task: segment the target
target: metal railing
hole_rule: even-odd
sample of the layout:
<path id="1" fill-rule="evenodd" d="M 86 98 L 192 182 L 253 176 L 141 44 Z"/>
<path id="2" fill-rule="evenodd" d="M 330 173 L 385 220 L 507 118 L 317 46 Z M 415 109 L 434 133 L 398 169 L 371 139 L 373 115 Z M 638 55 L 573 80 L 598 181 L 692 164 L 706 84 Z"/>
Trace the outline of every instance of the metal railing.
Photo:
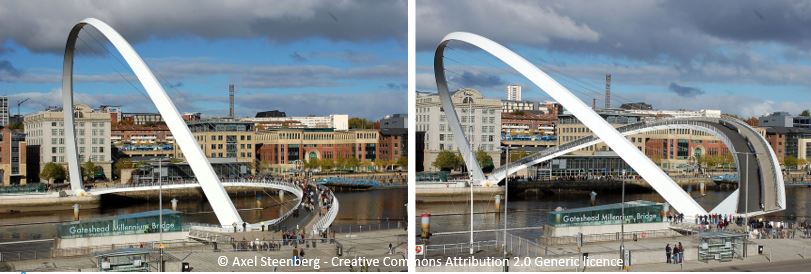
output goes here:
<path id="1" fill-rule="evenodd" d="M 485 240 L 483 241 L 476 241 L 472 243 L 462 243 L 440 244 L 428 245 L 425 247 L 425 251 L 428 256 L 433 256 L 437 254 L 448 255 L 452 255 L 459 254 L 468 255 L 472 246 L 474 253 L 486 250 L 492 250 L 500 248 L 501 244 L 495 240 Z"/>
<path id="2" fill-rule="evenodd" d="M 503 234 L 498 234 L 498 240 L 501 240 L 504 247 L 507 251 L 510 257 L 539 257 L 548 255 L 548 248 L 543 246 L 540 244 L 531 240 L 527 239 L 508 233 L 505 240 Z"/>
<path id="3" fill-rule="evenodd" d="M 337 216 L 339 209 L 340 205 L 337 198 L 332 194 L 332 203 L 329 209 L 326 214 L 325 214 L 317 221 L 313 227 L 313 233 L 316 234 L 322 233 L 328 229 Z"/>
<path id="4" fill-rule="evenodd" d="M 8 262 L 15 261 L 32 260 L 41 259 L 52 258 L 51 250 L 23 250 L 21 251 L 6 251 L 0 252 L 0 262 Z"/>
<path id="5" fill-rule="evenodd" d="M 354 233 L 358 233 L 372 231 L 384 230 L 397 229 L 405 229 L 406 225 L 405 221 L 386 221 L 379 223 L 366 224 L 340 225 L 333 225 L 329 230 L 337 233 L 350 234 Z"/>

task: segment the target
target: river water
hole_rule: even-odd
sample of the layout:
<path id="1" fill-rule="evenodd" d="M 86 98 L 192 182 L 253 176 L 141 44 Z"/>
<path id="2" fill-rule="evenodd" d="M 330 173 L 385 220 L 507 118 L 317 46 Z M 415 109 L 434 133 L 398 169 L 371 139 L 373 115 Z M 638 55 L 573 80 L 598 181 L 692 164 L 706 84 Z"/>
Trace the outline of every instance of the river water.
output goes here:
<path id="1" fill-rule="evenodd" d="M 382 220 L 400 220 L 406 215 L 403 206 L 407 200 L 407 188 L 392 188 L 352 192 L 337 192 L 336 196 L 340 204 L 339 213 L 334 223 L 338 225 L 356 225 L 378 223 Z M 10 214 L 6 213 L 0 214 L 0 242 L 56 238 L 56 227 L 60 223 L 73 221 L 73 210 L 58 210 Z M 293 196 L 288 194 L 283 202 L 277 195 L 250 191 L 244 191 L 231 196 L 244 221 L 251 223 L 278 218 L 293 206 Z M 105 197 L 98 208 L 80 209 L 80 218 L 84 220 L 160 209 L 156 192 L 156 196 L 144 201 L 125 200 Z M 206 198 L 201 197 L 183 198 L 179 201 L 177 210 L 182 212 L 183 223 L 219 224 Z M 164 194 L 162 206 L 166 209 L 171 209 L 171 197 Z M 260 196 L 261 204 L 256 204 L 257 196 Z"/>
<path id="2" fill-rule="evenodd" d="M 529 239 L 536 240 L 543 235 L 542 228 L 546 222 L 548 213 L 553 211 L 559 206 L 567 209 L 591 206 L 590 198 L 587 192 L 576 193 L 558 193 L 547 195 L 540 194 L 536 195 L 532 194 L 509 198 L 507 228 L 533 228 L 509 231 L 510 233 Z M 417 203 L 417 214 L 431 213 L 431 232 L 435 234 L 442 232 L 469 232 L 452 235 L 432 236 L 432 243 L 456 243 L 469 242 L 470 220 L 470 202 L 459 202 L 435 203 Z M 787 210 L 764 217 L 774 219 L 787 219 L 791 220 L 811 216 L 811 189 L 804 186 L 786 186 Z M 473 212 L 474 230 L 503 229 L 504 225 L 503 206 L 500 215 L 496 213 L 494 200 L 489 202 L 475 202 Z M 702 207 L 709 210 L 731 194 L 732 190 L 707 190 L 702 198 L 696 190 L 690 193 Z M 626 193 L 626 201 L 641 200 L 664 202 L 663 198 L 653 190 L 648 192 L 634 193 Z M 621 202 L 621 191 L 598 193 L 596 200 L 597 205 Z M 492 240 L 496 232 L 474 233 L 474 240 Z M 420 218 L 413 219 L 417 222 L 417 234 L 421 233 L 419 227 Z"/>

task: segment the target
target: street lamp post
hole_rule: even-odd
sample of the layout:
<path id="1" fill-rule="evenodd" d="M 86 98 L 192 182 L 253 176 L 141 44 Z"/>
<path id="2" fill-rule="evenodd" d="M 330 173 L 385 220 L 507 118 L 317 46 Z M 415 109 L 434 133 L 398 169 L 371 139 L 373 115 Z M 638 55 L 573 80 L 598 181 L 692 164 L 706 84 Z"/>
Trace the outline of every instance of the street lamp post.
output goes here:
<path id="1" fill-rule="evenodd" d="M 624 269 L 625 264 L 626 262 L 624 261 L 625 257 L 624 240 L 624 232 L 625 214 L 625 210 L 624 212 L 625 206 L 625 180 L 620 180 L 622 181 L 621 202 L 621 228 L 620 243 L 621 241 L 620 250 L 620 259 L 621 259 L 623 263 L 620 269 Z"/>
<path id="2" fill-rule="evenodd" d="M 507 256 L 506 242 L 507 236 L 507 224 L 508 220 L 507 217 L 508 195 L 509 171 L 510 154 L 509 149 L 509 143 L 506 147 L 506 161 L 505 165 L 506 167 L 505 171 L 507 175 L 505 177 L 505 185 L 504 189 L 505 191 L 504 198 L 505 196 L 504 203 L 504 221 L 503 244 L 503 254 L 505 263 L 504 264 L 504 271 L 506 272 L 508 271 Z M 509 138 L 509 133 L 508 136 Z"/>
<path id="3" fill-rule="evenodd" d="M 473 219 L 474 211 L 474 183 L 472 171 L 468 170 L 470 189 L 470 251 L 470 255 L 474 255 L 474 247 L 473 249 L 474 239 Z M 472 161 L 476 161 L 474 152 L 473 151 L 474 146 L 473 143 L 475 139 L 473 128 L 473 122 L 467 119 L 469 123 L 470 139 L 470 158 Z M 465 95 L 467 99 L 468 103 L 468 112 L 469 118 L 473 117 L 472 114 L 472 96 L 466 92 Z"/>
<path id="4" fill-rule="evenodd" d="M 164 258 L 163 241 L 162 243 L 163 237 L 162 238 L 163 228 L 163 224 L 162 219 L 163 221 L 162 214 L 163 216 L 162 205 L 162 158 L 159 158 L 158 169 L 158 173 L 159 179 L 158 177 L 159 187 L 159 261 L 159 268 L 160 272 L 165 272 L 164 265 Z"/>

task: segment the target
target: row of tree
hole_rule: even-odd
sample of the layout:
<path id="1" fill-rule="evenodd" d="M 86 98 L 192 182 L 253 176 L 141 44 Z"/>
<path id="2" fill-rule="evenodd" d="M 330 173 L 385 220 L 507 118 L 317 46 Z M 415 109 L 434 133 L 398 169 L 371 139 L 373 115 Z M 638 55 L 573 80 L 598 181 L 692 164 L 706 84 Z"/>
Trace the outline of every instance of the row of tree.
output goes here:
<path id="1" fill-rule="evenodd" d="M 46 180 L 50 182 L 55 182 L 59 183 L 64 182 L 67 178 L 67 171 L 64 166 L 52 162 L 45 165 L 40 173 L 40 178 Z M 84 182 L 92 182 L 96 180 L 98 176 L 100 167 L 92 162 L 88 161 L 82 164 L 80 170 Z"/>
<path id="2" fill-rule="evenodd" d="M 447 150 L 440 151 L 432 165 L 436 168 L 443 171 L 447 171 L 458 170 L 464 167 L 464 162 L 463 158 L 459 152 L 454 152 Z M 493 160 L 491 156 L 482 150 L 478 150 L 475 154 L 477 161 L 484 172 L 490 172 L 494 167 Z"/>
<path id="3" fill-rule="evenodd" d="M 340 157 L 335 159 L 324 159 L 312 158 L 303 163 L 303 167 L 307 169 L 319 169 L 323 170 L 346 169 L 356 170 L 362 168 L 375 167 L 380 170 L 386 170 L 396 168 L 407 168 L 408 162 L 407 157 L 401 157 L 396 160 L 390 160 L 376 159 L 375 161 L 361 160 L 354 157 Z"/>

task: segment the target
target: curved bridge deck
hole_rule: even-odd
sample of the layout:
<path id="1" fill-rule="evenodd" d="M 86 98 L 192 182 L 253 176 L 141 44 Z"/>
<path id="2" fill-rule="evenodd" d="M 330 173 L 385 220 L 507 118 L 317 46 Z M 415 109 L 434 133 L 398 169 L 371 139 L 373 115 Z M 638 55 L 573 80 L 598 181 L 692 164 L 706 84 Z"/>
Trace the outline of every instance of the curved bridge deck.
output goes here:
<path id="1" fill-rule="evenodd" d="M 223 187 L 247 187 L 266 188 L 283 191 L 293 194 L 296 198 L 297 202 L 295 207 L 290 210 L 280 217 L 272 220 L 268 220 L 249 225 L 251 229 L 259 229 L 260 224 L 271 225 L 281 222 L 288 217 L 301 205 L 304 194 L 301 189 L 296 185 L 292 183 L 270 180 L 240 180 L 238 181 L 222 181 Z M 101 195 L 127 192 L 146 191 L 157 191 L 161 188 L 166 190 L 177 189 L 200 188 L 200 184 L 196 181 L 170 181 L 159 184 L 157 183 L 134 185 L 121 185 L 116 187 L 93 189 L 87 193 L 91 195 Z M 216 228 L 207 229 L 220 231 L 223 227 L 217 226 Z M 229 226 L 224 229 L 231 230 L 234 228 Z M 327 224 L 327 226 L 333 222 L 330 220 Z"/>
<path id="2" fill-rule="evenodd" d="M 736 119 L 695 117 L 697 118 L 684 118 L 666 119 L 642 122 L 616 128 L 622 135 L 626 136 L 659 130 L 678 129 L 690 129 L 702 131 L 715 135 L 726 145 L 733 154 L 738 169 L 739 189 L 712 211 L 723 213 L 747 212 L 759 214 L 785 209 L 785 201 L 783 180 L 779 165 L 770 146 L 758 132 L 741 121 Z M 508 168 L 504 165 L 494 170 L 487 178 L 492 181 L 501 181 L 508 175 L 530 166 L 603 142 L 596 136 L 582 138 L 556 147 L 550 148 L 510 163 Z"/>

